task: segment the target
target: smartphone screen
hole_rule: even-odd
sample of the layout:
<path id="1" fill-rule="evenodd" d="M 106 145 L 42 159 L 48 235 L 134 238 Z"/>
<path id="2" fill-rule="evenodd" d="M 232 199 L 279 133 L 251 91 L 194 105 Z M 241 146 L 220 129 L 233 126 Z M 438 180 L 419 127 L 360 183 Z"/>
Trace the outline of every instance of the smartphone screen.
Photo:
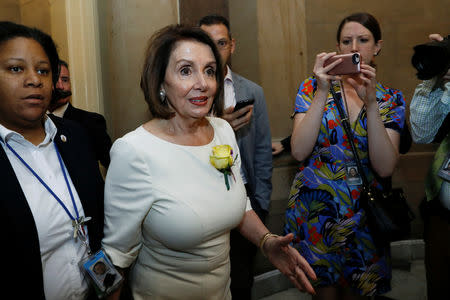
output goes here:
<path id="1" fill-rule="evenodd" d="M 360 54 L 358 53 L 350 53 L 348 54 L 336 55 L 332 57 L 325 61 L 324 66 L 324 67 L 339 59 L 342 59 L 341 63 L 340 63 L 328 72 L 328 74 L 333 75 L 342 75 L 360 73 Z"/>

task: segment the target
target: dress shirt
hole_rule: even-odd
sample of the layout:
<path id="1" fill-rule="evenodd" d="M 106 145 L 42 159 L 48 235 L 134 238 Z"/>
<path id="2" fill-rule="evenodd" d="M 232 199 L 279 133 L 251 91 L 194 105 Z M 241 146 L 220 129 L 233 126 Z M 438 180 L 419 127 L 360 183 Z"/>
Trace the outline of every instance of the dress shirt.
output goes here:
<path id="1" fill-rule="evenodd" d="M 57 108 L 52 112 L 49 111 L 46 113 L 50 114 L 50 113 L 61 118 L 63 118 L 64 114 L 66 111 L 68 107 L 69 103 L 68 101 L 67 103 Z"/>
<path id="2" fill-rule="evenodd" d="M 439 87 L 435 88 L 437 78 L 434 78 L 430 80 L 424 81 L 416 87 L 415 92 L 410 107 L 410 118 L 413 140 L 417 143 L 431 143 L 438 131 L 447 115 L 450 111 L 450 82 L 446 82 L 443 88 Z"/>
<path id="3" fill-rule="evenodd" d="M 228 65 L 227 67 L 226 65 L 227 71 L 227 73 L 224 79 L 224 108 L 226 109 L 230 107 L 234 107 L 236 104 L 235 90 L 234 90 L 232 74 L 231 70 Z"/>
<path id="4" fill-rule="evenodd" d="M 227 73 L 224 79 L 224 108 L 227 109 L 230 107 L 235 107 L 236 103 L 236 99 L 235 92 L 233 84 L 232 74 L 231 70 L 227 64 L 226 69 L 227 67 Z M 246 180 L 245 175 L 242 165 L 240 171 L 241 172 L 241 176 L 243 180 L 244 184 L 247 184 L 247 178 Z"/>
<path id="5" fill-rule="evenodd" d="M 60 204 L 4 143 L 7 142 L 56 194 L 66 206 L 72 215 L 76 217 L 75 209 L 70 196 L 53 143 L 57 130 L 51 119 L 47 118 L 44 125 L 46 134 L 44 140 L 36 146 L 28 141 L 20 134 L 6 128 L 0 124 L 0 143 L 4 149 L 15 173 L 26 198 L 34 219 L 38 234 L 43 271 L 44 285 L 44 291 L 47 299 L 85 299 L 88 291 L 88 283 L 80 271 L 78 264 L 80 260 L 87 256 L 87 250 L 80 240 L 74 241 L 72 221 Z M 80 216 L 84 216 L 83 208 L 76 190 L 65 166 L 65 170 Z"/>

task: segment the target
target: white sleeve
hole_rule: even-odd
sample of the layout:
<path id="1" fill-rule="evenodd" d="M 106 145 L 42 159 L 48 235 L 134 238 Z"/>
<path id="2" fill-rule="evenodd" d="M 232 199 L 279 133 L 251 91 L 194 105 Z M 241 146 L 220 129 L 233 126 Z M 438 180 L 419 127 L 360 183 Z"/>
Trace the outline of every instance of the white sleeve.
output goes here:
<path id="1" fill-rule="evenodd" d="M 114 144 L 111 150 L 111 162 L 107 174 L 105 184 L 105 218 L 104 237 L 102 241 L 102 245 L 106 252 L 111 258 L 114 265 L 123 268 L 130 266 L 136 258 L 142 245 L 142 230 L 141 226 L 148 213 L 151 208 L 154 198 L 152 191 L 152 183 L 150 174 L 148 164 L 139 154 L 135 147 L 130 143 L 123 139 L 118 139 Z"/>

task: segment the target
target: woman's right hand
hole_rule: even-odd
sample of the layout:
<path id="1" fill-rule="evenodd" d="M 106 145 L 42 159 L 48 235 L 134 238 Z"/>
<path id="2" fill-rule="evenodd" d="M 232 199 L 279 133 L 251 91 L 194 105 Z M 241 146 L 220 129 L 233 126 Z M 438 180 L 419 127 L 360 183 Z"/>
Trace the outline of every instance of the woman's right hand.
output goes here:
<path id="1" fill-rule="evenodd" d="M 326 74 L 337 65 L 342 62 L 342 59 L 339 59 L 325 67 L 324 66 L 325 61 L 331 57 L 335 56 L 336 52 L 327 53 L 323 52 L 317 55 L 314 66 L 313 71 L 317 81 L 317 89 L 328 93 L 328 88 L 329 90 L 331 80 L 340 80 L 342 77 L 338 76 Z"/>
<path id="2" fill-rule="evenodd" d="M 312 280 L 317 280 L 317 276 L 312 268 L 303 256 L 300 255 L 299 251 L 290 246 L 294 236 L 291 232 L 290 234 L 283 236 L 270 237 L 263 246 L 269 260 L 274 266 L 280 270 L 280 272 L 287 276 L 290 280 L 300 291 L 309 293 L 315 296 L 315 291 L 308 278 Z"/>

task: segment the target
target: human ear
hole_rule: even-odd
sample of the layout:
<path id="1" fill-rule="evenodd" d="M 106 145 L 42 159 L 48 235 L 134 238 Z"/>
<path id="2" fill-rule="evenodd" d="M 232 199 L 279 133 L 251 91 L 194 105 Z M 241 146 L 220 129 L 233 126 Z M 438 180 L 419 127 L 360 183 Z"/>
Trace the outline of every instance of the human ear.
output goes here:
<path id="1" fill-rule="evenodd" d="M 374 56 L 380 55 L 379 54 L 381 51 L 383 40 L 378 40 L 380 41 L 377 41 L 375 45 L 375 49 Z"/>
<path id="2" fill-rule="evenodd" d="M 236 42 L 234 38 L 231 39 L 231 43 L 230 50 L 231 54 L 233 54 L 235 50 Z"/>

